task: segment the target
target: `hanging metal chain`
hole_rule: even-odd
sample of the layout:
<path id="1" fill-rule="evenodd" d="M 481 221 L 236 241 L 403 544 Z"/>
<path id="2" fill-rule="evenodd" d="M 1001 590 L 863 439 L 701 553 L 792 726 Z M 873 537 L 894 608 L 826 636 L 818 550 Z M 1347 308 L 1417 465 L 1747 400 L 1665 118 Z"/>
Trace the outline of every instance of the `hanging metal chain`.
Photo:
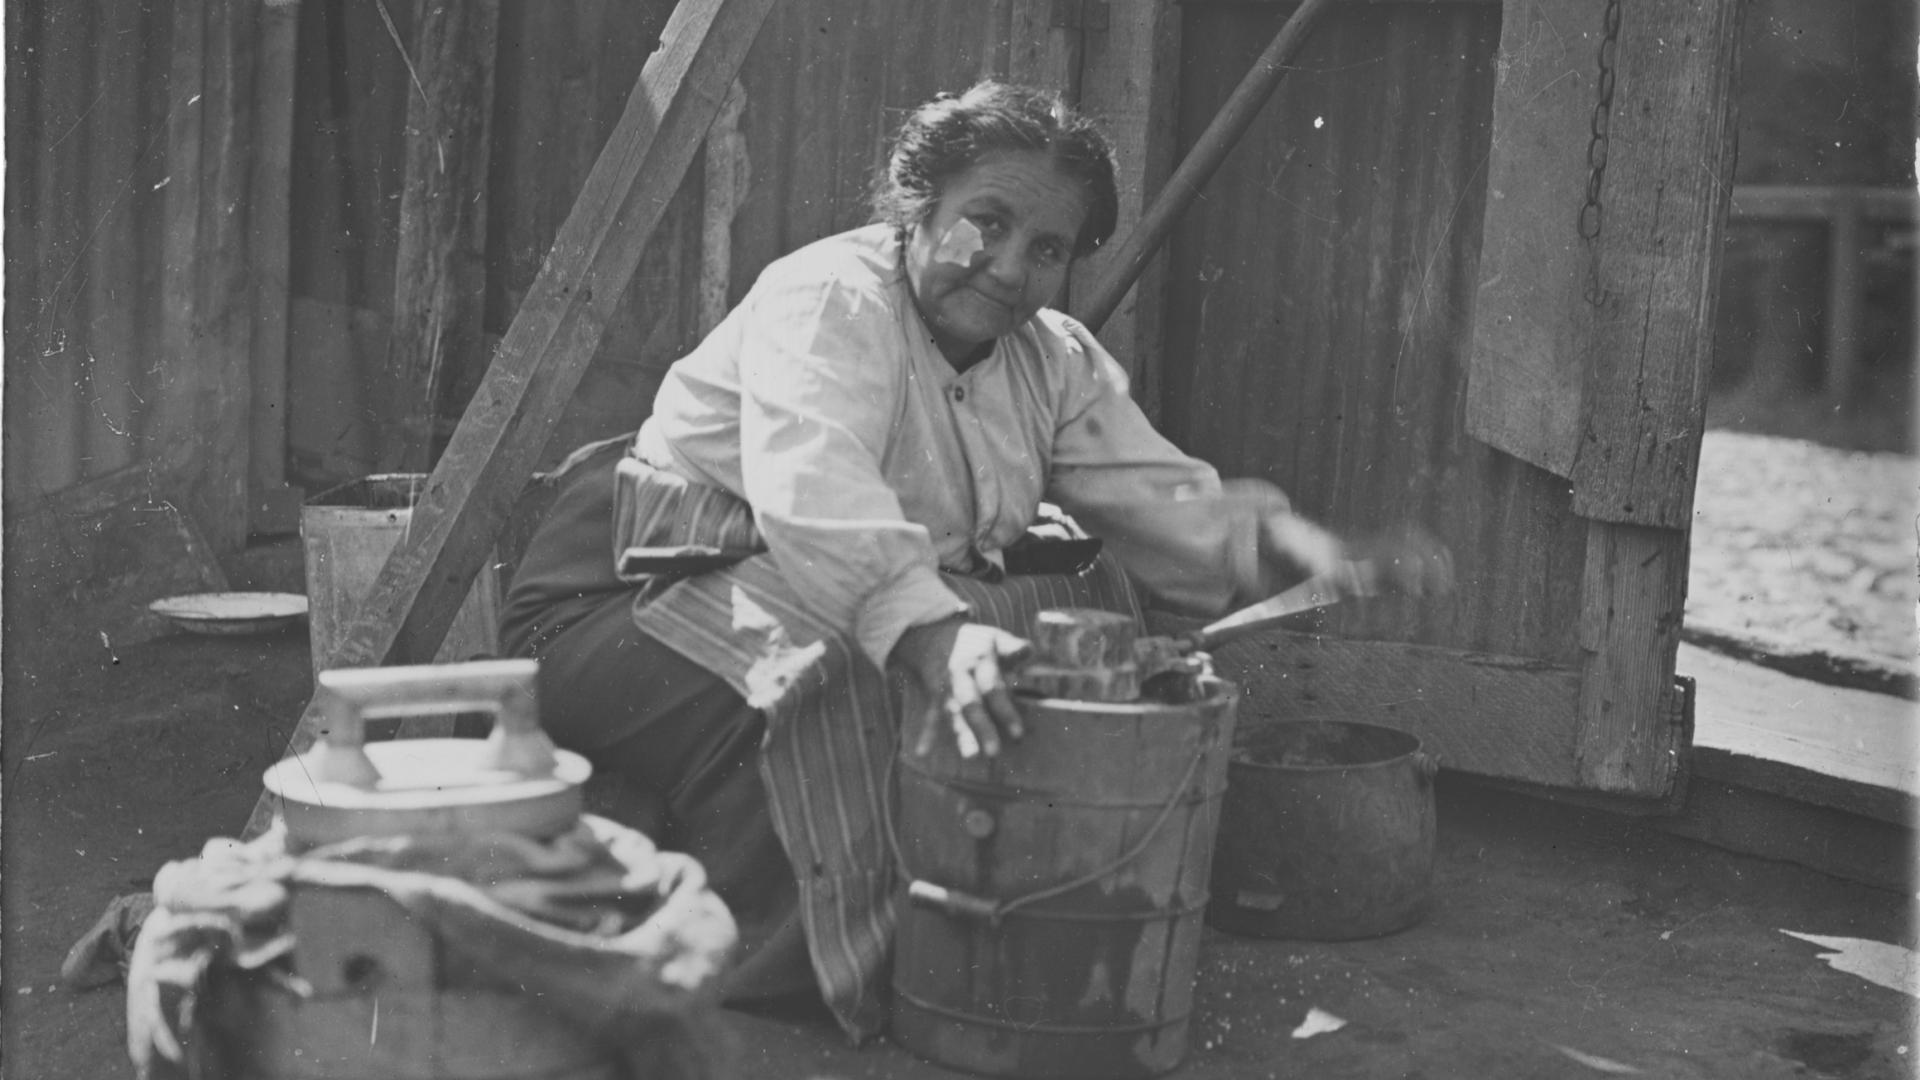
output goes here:
<path id="1" fill-rule="evenodd" d="M 1596 243 L 1602 231 L 1603 207 L 1600 199 L 1609 150 L 1610 119 L 1615 85 L 1615 64 L 1621 16 L 1621 0 L 1607 0 L 1603 17 L 1603 33 L 1598 51 L 1597 93 L 1590 117 L 1590 139 L 1587 153 L 1588 173 L 1585 199 L 1578 217 L 1578 233 L 1589 246 L 1590 270 L 1586 299 L 1597 306 L 1604 297 L 1599 276 L 1599 256 Z"/>

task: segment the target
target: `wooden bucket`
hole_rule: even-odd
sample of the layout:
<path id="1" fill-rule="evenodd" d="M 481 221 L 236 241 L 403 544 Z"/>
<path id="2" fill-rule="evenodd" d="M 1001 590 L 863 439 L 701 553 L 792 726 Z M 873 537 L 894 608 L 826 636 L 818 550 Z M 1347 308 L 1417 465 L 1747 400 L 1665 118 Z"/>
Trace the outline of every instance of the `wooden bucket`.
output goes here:
<path id="1" fill-rule="evenodd" d="M 1224 682 L 1205 700 L 1184 704 L 1112 703 L 1021 697 L 1026 734 L 993 759 L 963 760 L 946 740 L 924 759 L 901 749 L 896 834 L 908 895 L 900 907 L 893 974 L 893 1037 L 910 1050 L 940 1064 L 993 1075 L 1111 1080 L 1158 1075 L 1184 1058 L 1215 833 L 1231 749 L 1237 690 Z"/>

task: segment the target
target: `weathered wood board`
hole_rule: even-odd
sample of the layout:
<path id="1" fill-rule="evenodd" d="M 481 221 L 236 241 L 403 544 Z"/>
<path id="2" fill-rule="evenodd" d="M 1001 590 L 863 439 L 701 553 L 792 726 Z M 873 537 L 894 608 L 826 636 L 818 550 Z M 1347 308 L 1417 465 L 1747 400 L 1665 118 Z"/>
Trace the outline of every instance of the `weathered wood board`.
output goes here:
<path id="1" fill-rule="evenodd" d="M 1590 522 L 1578 626 L 1581 670 L 1579 765 L 1582 788 L 1637 795 L 1670 790 L 1678 778 L 1687 741 L 1674 726 L 1668 697 L 1675 692 L 1673 662 L 1683 615 L 1688 556 L 1686 534 L 1679 530 Z"/>
<path id="2" fill-rule="evenodd" d="M 1907 826 L 1916 824 L 1915 805 L 1920 802 L 1920 719 L 1911 700 L 1803 679 L 1684 643 L 1679 650 L 1678 670 L 1697 681 L 1694 741 L 1701 775 L 1767 789 L 1795 799 Z"/>
<path id="3" fill-rule="evenodd" d="M 249 530 L 256 535 L 275 535 L 295 532 L 302 492 L 287 483 L 289 435 L 288 361 L 291 295 L 291 154 L 296 135 L 293 121 L 299 0 L 269 0 L 258 8 L 261 25 L 261 59 L 256 91 L 258 97 L 256 139 L 249 184 L 249 257 L 253 308 L 249 457 Z"/>
<path id="4" fill-rule="evenodd" d="M 1491 145 L 1487 160 L 1487 207 L 1483 226 L 1467 396 L 1467 426 L 1474 437 L 1559 476 L 1571 475 L 1584 401 L 1584 375 L 1593 349 L 1590 307 L 1582 299 L 1594 255 L 1581 239 L 1579 217 L 1585 195 L 1601 4 L 1510 4 L 1503 7 Z M 1574 13 L 1589 7 L 1591 18 Z"/>
<path id="5" fill-rule="evenodd" d="M 1574 512 L 1590 518 L 1682 530 L 1690 524 L 1712 349 L 1722 236 L 1732 187 L 1735 150 L 1734 95 L 1741 0 L 1705 0 L 1695 4 L 1631 6 L 1632 17 L 1622 16 L 1601 206 L 1606 207 L 1600 233 L 1600 315 L 1594 365 L 1586 372 L 1586 410 L 1574 472 Z"/>
<path id="6" fill-rule="evenodd" d="M 396 414 L 386 427 L 379 465 L 382 472 L 422 472 L 431 466 L 447 372 L 457 367 L 484 368 L 483 323 L 491 119 L 494 112 L 494 68 L 499 20 L 498 0 L 468 0 L 455 4 L 426 0 L 416 5 L 412 68 L 416 91 L 408 96 L 405 176 L 401 193 L 392 330 L 384 362 L 397 390 Z"/>
<path id="7" fill-rule="evenodd" d="M 1086 32 L 1079 91 L 1080 103 L 1103 127 L 1114 148 L 1120 207 L 1115 233 L 1107 246 L 1084 260 L 1075 277 L 1087 291 L 1105 276 L 1109 260 L 1123 238 L 1138 227 L 1175 166 L 1175 113 L 1181 45 L 1179 7 L 1168 0 L 1111 4 L 1106 27 Z M 1153 420 L 1160 410 L 1160 371 L 1164 356 L 1167 255 L 1163 246 L 1147 262 L 1134 286 L 1099 331 L 1101 341 L 1129 373 L 1134 398 Z"/>
<path id="8" fill-rule="evenodd" d="M 1383 724 L 1416 734 L 1444 766 L 1489 777 L 1571 787 L 1579 786 L 1578 750 L 1580 675 L 1578 670 L 1535 661 L 1404 643 L 1356 640 L 1281 630 L 1268 632 L 1224 646 L 1213 655 L 1217 672 L 1242 687 L 1237 737 L 1249 737 L 1267 723 L 1308 720 L 1329 720 Z M 1149 611 L 1148 626 L 1153 633 L 1174 634 L 1197 628 L 1198 622 Z"/>
<path id="9" fill-rule="evenodd" d="M 1574 482 L 1575 511 L 1584 517 L 1684 529 L 1690 509 L 1710 358 L 1720 238 L 1732 185 L 1737 0 L 1653 6 L 1566 0 L 1510 0 L 1504 7 L 1485 220 L 1468 393 L 1468 430 L 1491 445 Z"/>
<path id="10" fill-rule="evenodd" d="M 167 186 L 164 256 L 167 275 L 159 363 L 164 370 L 144 433 L 143 458 L 159 467 L 216 550 L 232 550 L 245 541 L 248 517 L 253 312 L 247 233 L 259 37 L 257 11 L 231 0 L 186 0 L 176 5 L 167 154 L 171 174 Z"/>

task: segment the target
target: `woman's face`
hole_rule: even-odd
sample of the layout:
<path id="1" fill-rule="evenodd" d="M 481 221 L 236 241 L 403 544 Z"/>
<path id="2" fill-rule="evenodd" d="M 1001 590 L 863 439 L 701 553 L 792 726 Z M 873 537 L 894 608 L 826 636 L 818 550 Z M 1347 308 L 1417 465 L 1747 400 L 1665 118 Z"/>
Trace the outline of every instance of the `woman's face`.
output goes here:
<path id="1" fill-rule="evenodd" d="M 1055 298 L 1063 286 L 1086 210 L 1081 186 L 1058 170 L 1046 154 L 1034 150 L 990 153 L 947 183 L 936 209 L 911 233 L 906 252 L 907 274 L 914 302 L 944 356 L 958 366 L 971 361 L 984 344 L 1007 334 Z"/>

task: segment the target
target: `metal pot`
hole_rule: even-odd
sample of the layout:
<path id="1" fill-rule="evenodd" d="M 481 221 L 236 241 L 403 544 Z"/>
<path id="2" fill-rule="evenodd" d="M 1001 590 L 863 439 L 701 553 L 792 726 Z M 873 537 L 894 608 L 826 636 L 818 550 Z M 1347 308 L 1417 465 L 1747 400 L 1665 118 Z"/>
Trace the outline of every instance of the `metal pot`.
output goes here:
<path id="1" fill-rule="evenodd" d="M 1419 738 L 1398 729 L 1364 723 L 1323 721 L 1277 723 L 1254 730 L 1231 759 L 1212 874 L 1208 922 L 1222 930 L 1254 936 L 1317 940 L 1339 940 L 1379 936 L 1409 927 L 1424 915 L 1430 903 L 1435 827 L 1433 780 L 1439 763 L 1421 749 Z"/>

